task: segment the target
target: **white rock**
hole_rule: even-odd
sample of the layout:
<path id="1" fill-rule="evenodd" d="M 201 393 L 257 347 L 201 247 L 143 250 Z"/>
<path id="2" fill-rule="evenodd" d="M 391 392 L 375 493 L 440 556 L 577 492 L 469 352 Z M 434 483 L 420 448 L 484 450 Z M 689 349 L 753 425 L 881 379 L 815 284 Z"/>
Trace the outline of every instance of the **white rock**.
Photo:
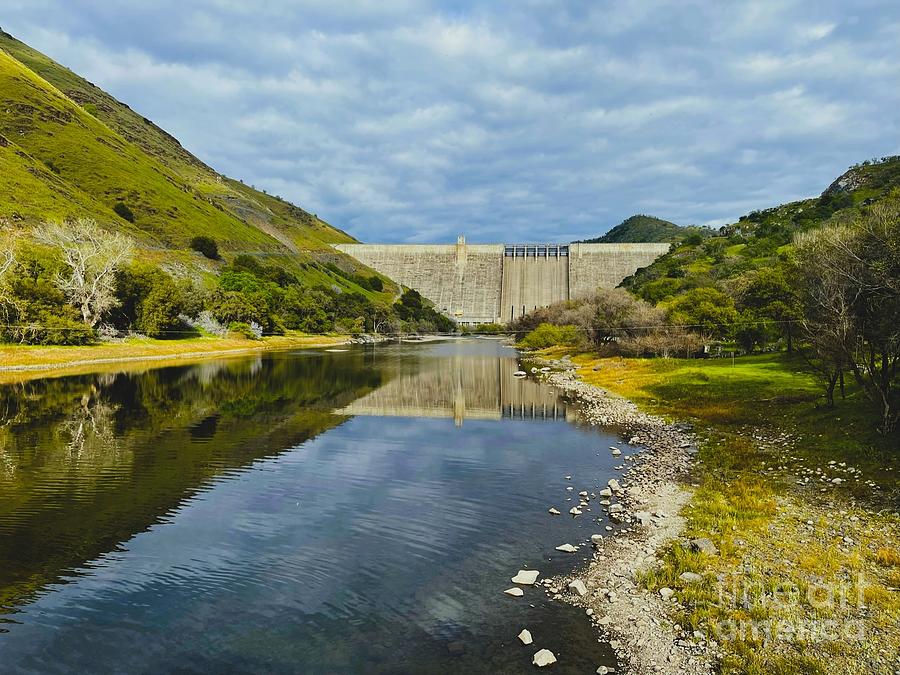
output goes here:
<path id="1" fill-rule="evenodd" d="M 532 644 L 533 640 L 531 633 L 527 629 L 523 629 L 517 636 L 520 641 L 525 645 Z"/>
<path id="2" fill-rule="evenodd" d="M 505 594 L 515 597 L 521 597 L 525 594 L 522 589 L 517 587 L 513 587 L 504 591 Z"/>
<path id="3" fill-rule="evenodd" d="M 553 515 L 559 515 L 562 513 L 554 507 L 550 507 L 547 512 Z"/>
<path id="4" fill-rule="evenodd" d="M 596 545 L 598 545 L 602 543 L 603 539 L 603 535 L 601 534 L 593 534 L 590 538 L 592 543 Z"/>
<path id="5" fill-rule="evenodd" d="M 516 576 L 511 579 L 513 583 L 525 585 L 533 585 L 539 576 L 539 571 L 533 570 L 519 570 Z"/>
<path id="6" fill-rule="evenodd" d="M 568 552 L 573 553 L 577 551 L 579 548 L 568 543 L 555 547 L 556 550 L 564 552 Z"/>
<path id="7" fill-rule="evenodd" d="M 622 489 L 617 479 L 609 479 L 608 484 L 609 488 L 614 492 L 618 492 Z"/>
<path id="8" fill-rule="evenodd" d="M 568 584 L 568 589 L 573 592 L 580 596 L 583 596 L 587 594 L 587 589 L 583 581 L 577 578 Z"/>
<path id="9" fill-rule="evenodd" d="M 577 516 L 582 514 L 582 511 L 577 507 L 572 507 L 569 511 L 570 515 Z"/>
<path id="10" fill-rule="evenodd" d="M 670 588 L 664 587 L 659 590 L 659 595 L 666 601 L 670 600 L 674 596 L 675 592 Z"/>
<path id="11" fill-rule="evenodd" d="M 612 456 L 620 456 L 622 453 L 620 449 L 616 448 L 612 448 L 611 451 Z"/>
<path id="12" fill-rule="evenodd" d="M 540 667 L 548 666 L 556 662 L 557 660 L 554 654 L 550 650 L 542 649 L 534 654 L 533 659 L 533 665 Z"/>
<path id="13" fill-rule="evenodd" d="M 601 490 L 600 490 L 598 494 L 599 496 L 606 497 L 611 497 L 613 493 L 611 489 L 609 488 L 605 488 Z"/>

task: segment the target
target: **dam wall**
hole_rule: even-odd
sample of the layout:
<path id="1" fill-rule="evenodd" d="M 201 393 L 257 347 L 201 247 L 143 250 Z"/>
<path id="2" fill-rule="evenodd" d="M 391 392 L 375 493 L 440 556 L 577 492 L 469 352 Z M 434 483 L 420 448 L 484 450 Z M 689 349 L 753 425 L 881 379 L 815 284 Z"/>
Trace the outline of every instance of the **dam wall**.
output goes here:
<path id="1" fill-rule="evenodd" d="M 648 266 L 659 257 L 668 252 L 671 244 L 665 243 L 582 244 L 569 244 L 569 298 L 573 299 L 586 296 L 598 288 L 615 288 L 627 277 L 635 273 L 638 269 Z"/>
<path id="2" fill-rule="evenodd" d="M 461 324 L 506 323 L 536 308 L 586 295 L 598 288 L 614 288 L 624 279 L 669 250 L 669 244 L 583 244 L 467 245 L 461 236 L 455 245 L 413 245 L 337 244 L 336 248 L 406 287 L 413 288 L 435 304 L 436 308 Z"/>

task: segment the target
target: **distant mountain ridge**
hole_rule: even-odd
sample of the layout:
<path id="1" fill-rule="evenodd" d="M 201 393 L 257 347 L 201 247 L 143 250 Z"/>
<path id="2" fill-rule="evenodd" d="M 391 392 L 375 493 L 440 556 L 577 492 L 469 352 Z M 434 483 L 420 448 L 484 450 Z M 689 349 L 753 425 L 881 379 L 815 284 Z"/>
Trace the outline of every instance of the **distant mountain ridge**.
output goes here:
<path id="1" fill-rule="evenodd" d="M 691 231 L 700 228 L 692 228 L 680 226 L 672 222 L 648 215 L 638 214 L 626 219 L 603 235 L 599 237 L 583 240 L 577 243 L 665 243 L 677 241 Z"/>

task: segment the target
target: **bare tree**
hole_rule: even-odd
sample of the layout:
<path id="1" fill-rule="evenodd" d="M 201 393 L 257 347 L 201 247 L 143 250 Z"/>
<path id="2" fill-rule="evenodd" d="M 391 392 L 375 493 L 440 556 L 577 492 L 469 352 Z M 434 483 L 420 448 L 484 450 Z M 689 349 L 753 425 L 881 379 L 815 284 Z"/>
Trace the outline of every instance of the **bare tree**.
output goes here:
<path id="1" fill-rule="evenodd" d="M 68 269 L 66 274 L 57 276 L 56 284 L 66 295 L 71 303 L 80 309 L 85 323 L 93 328 L 98 323 L 103 314 L 117 304 L 115 296 L 115 271 L 131 259 L 134 247 L 132 239 L 123 234 L 106 231 L 89 219 L 80 219 L 64 223 L 47 223 L 36 232 L 36 238 L 43 243 L 56 247 L 60 250 L 64 264 Z"/>
<path id="2" fill-rule="evenodd" d="M 0 279 L 4 278 L 5 274 L 12 268 L 16 261 L 15 250 L 15 243 L 11 235 L 0 235 Z"/>
<path id="3" fill-rule="evenodd" d="M 804 307 L 803 329 L 815 356 L 814 362 L 825 377 L 828 398 L 832 402 L 835 383 L 845 370 L 850 372 L 866 396 L 880 407 L 883 431 L 891 429 L 897 421 L 897 376 L 900 363 L 900 200 L 889 200 L 869 209 L 855 222 L 848 226 L 828 227 L 799 236 L 796 241 Z"/>
<path id="4" fill-rule="evenodd" d="M 0 231 L 0 312 L 8 322 L 16 308 L 13 295 L 9 290 L 8 279 L 16 265 L 16 238 L 15 234 L 8 234 Z"/>

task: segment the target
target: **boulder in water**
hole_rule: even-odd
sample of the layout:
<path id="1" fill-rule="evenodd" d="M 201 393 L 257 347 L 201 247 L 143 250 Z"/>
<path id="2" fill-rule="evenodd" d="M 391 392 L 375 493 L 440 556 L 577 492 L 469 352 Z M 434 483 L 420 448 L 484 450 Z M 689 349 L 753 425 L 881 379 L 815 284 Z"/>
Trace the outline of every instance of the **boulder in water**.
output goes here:
<path id="1" fill-rule="evenodd" d="M 549 649 L 541 649 L 533 655 L 533 665 L 540 667 L 543 667 L 551 665 L 557 661 L 555 656 Z"/>
<path id="2" fill-rule="evenodd" d="M 535 570 L 519 570 L 516 576 L 511 579 L 513 583 L 525 585 L 533 585 L 536 581 L 540 573 Z"/>

